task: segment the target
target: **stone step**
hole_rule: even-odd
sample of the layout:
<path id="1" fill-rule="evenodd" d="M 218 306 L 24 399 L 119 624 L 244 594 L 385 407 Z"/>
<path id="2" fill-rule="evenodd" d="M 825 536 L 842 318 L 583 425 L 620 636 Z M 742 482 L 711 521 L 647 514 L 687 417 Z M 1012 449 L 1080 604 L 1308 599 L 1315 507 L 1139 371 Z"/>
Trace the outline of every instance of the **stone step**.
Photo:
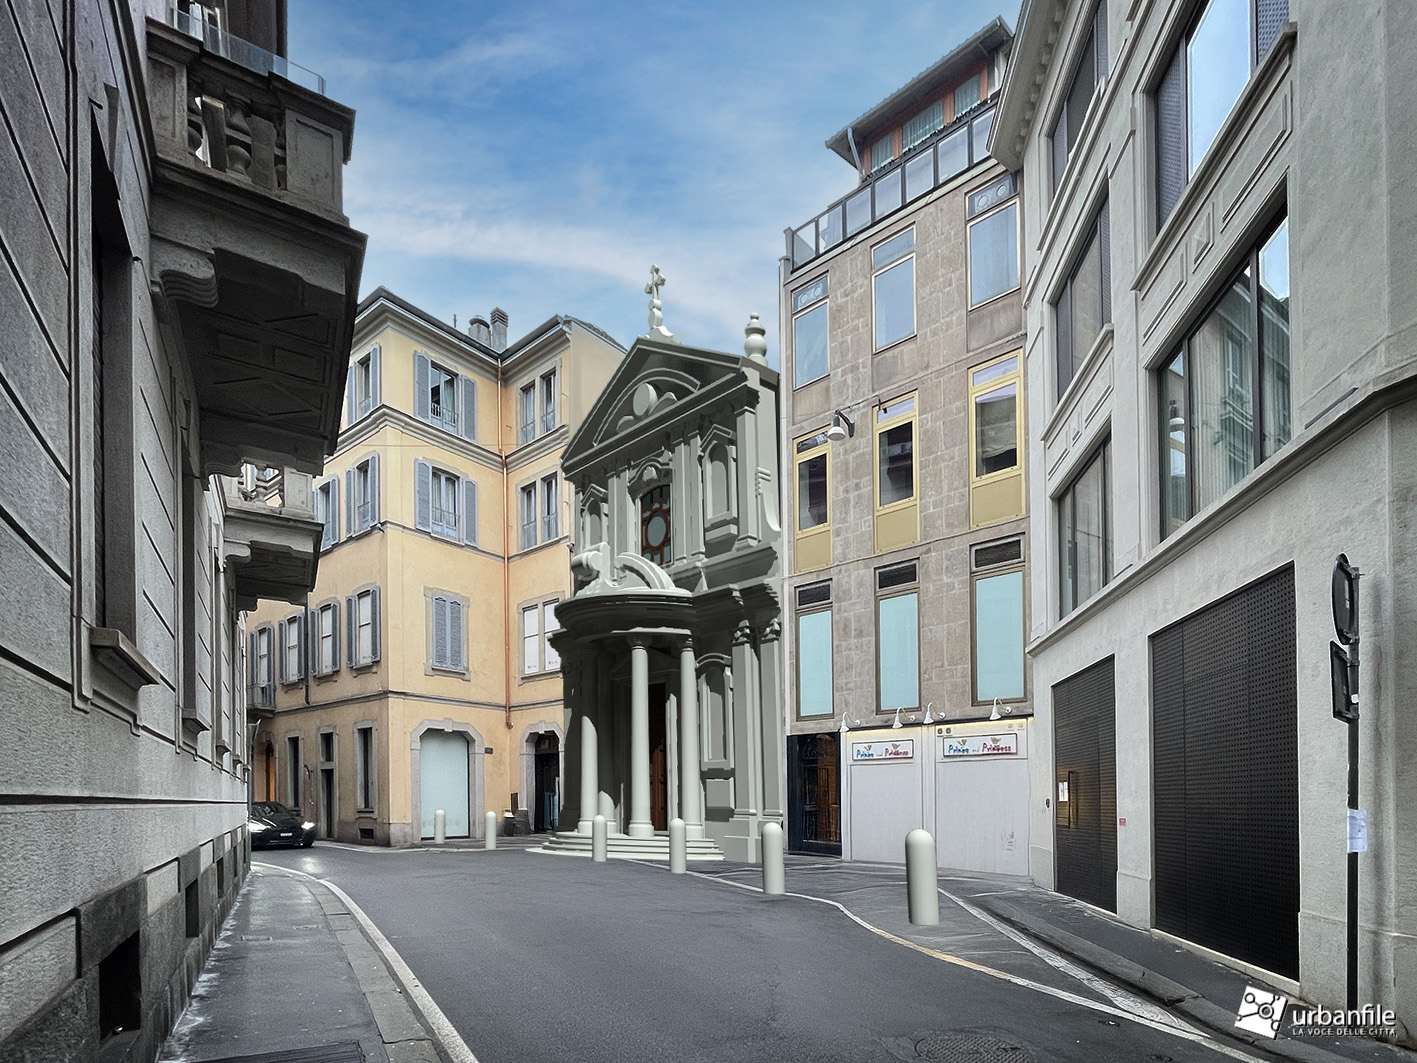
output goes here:
<path id="1" fill-rule="evenodd" d="M 669 841 L 667 833 L 658 833 L 651 838 L 635 838 L 620 834 L 610 835 L 607 840 L 607 855 L 613 857 L 669 860 Z M 592 851 L 592 837 L 577 833 L 557 833 L 540 848 L 545 852 L 578 855 L 590 855 Z M 692 860 L 725 860 L 723 852 L 712 839 L 691 839 L 686 841 L 686 858 Z"/>

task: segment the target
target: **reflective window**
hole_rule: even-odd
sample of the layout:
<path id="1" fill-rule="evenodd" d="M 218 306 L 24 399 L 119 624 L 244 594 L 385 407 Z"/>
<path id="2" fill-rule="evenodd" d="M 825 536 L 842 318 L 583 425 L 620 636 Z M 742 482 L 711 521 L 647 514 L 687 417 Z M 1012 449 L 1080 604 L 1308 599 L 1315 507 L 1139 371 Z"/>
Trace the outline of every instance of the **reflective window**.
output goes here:
<path id="1" fill-rule="evenodd" d="M 1017 202 L 1015 201 L 969 224 L 970 307 L 976 306 L 1019 287 L 1019 255 L 1017 225 Z"/>
<path id="2" fill-rule="evenodd" d="M 1113 548 L 1110 520 L 1110 439 L 1092 455 L 1082 470 L 1058 499 L 1059 523 L 1060 615 L 1065 616 L 1096 593 L 1110 580 Z"/>
<path id="3" fill-rule="evenodd" d="M 877 246 L 872 252 L 874 273 L 873 282 L 874 335 L 875 349 L 880 350 L 915 333 L 914 229 L 910 228 Z"/>
<path id="4" fill-rule="evenodd" d="M 1189 173 L 1193 174 L 1250 77 L 1250 0 L 1210 0 L 1186 47 L 1188 106 Z"/>
<path id="5" fill-rule="evenodd" d="M 828 303 L 824 300 L 793 318 L 793 361 L 795 386 L 801 386 L 826 375 L 828 371 Z"/>
<path id="6" fill-rule="evenodd" d="M 1024 697 L 1024 642 L 1023 571 L 1015 571 L 976 579 L 974 585 L 974 654 L 975 700 L 983 702 L 994 698 L 1017 699 Z"/>
<path id="7" fill-rule="evenodd" d="M 824 610 L 799 615 L 797 619 L 798 679 L 798 714 L 803 717 L 832 715 L 833 711 L 832 664 L 832 614 L 829 607 Z"/>
<path id="8" fill-rule="evenodd" d="M 918 593 L 911 592 L 878 600 L 877 644 L 878 656 L 878 712 L 892 712 L 898 708 L 913 709 L 919 706 Z"/>

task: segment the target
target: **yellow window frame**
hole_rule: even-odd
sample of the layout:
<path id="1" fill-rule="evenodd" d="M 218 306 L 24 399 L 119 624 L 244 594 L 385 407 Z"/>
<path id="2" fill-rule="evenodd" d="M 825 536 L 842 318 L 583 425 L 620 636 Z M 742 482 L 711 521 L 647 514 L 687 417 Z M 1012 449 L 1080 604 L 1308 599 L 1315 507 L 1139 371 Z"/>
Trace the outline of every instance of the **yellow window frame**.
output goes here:
<path id="1" fill-rule="evenodd" d="M 826 567 L 831 564 L 831 537 L 833 521 L 831 444 L 824 430 L 794 440 L 793 461 L 793 508 L 791 516 L 794 542 L 794 572 L 802 572 Z M 805 501 L 801 491 L 800 469 L 803 464 L 823 455 L 826 461 L 827 507 L 826 520 L 821 524 L 805 530 L 801 528 L 800 513 Z M 803 444 L 816 444 L 802 450 Z"/>
<path id="2" fill-rule="evenodd" d="M 876 553 L 919 542 L 920 460 L 919 416 L 919 392 L 909 392 L 882 403 L 874 412 L 872 466 Z M 881 448 L 883 434 L 906 423 L 911 424 L 912 462 L 912 496 L 881 505 Z M 909 409 L 883 418 L 885 412 L 906 401 L 910 402 Z"/>

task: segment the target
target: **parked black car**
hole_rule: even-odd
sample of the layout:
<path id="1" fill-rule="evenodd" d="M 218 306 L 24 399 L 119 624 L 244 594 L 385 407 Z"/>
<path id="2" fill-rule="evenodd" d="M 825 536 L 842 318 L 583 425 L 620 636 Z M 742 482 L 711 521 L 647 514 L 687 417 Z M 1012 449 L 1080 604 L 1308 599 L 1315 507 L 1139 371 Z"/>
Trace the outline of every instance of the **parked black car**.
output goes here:
<path id="1" fill-rule="evenodd" d="M 297 812 L 278 802 L 255 802 L 251 807 L 248 817 L 248 825 L 253 849 L 273 846 L 310 847 L 315 839 L 315 824 L 310 821 L 304 821 Z"/>

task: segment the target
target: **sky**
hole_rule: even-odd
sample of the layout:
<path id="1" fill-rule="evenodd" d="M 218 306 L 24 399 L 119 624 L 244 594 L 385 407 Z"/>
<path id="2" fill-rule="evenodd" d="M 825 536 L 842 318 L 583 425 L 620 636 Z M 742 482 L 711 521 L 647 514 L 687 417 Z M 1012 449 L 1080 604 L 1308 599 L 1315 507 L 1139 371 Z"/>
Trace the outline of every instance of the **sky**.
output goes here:
<path id="1" fill-rule="evenodd" d="M 785 251 L 783 229 L 800 225 L 856 186 L 854 170 L 823 143 L 994 18 L 1015 24 L 1019 6 L 990 0 L 898 1 L 892 4 L 731 2 L 659 5 L 588 2 L 293 0 L 289 7 L 289 58 L 326 78 L 328 95 L 358 112 L 343 193 L 351 225 L 369 234 L 360 297 L 381 285 L 460 329 L 497 306 L 507 311 L 512 342 L 556 313 L 588 320 L 627 347 L 648 329 L 646 285 L 652 263 L 664 273 L 664 323 L 683 343 L 739 353 L 750 311 L 766 324 L 770 362 L 778 364 L 778 261 Z"/>

